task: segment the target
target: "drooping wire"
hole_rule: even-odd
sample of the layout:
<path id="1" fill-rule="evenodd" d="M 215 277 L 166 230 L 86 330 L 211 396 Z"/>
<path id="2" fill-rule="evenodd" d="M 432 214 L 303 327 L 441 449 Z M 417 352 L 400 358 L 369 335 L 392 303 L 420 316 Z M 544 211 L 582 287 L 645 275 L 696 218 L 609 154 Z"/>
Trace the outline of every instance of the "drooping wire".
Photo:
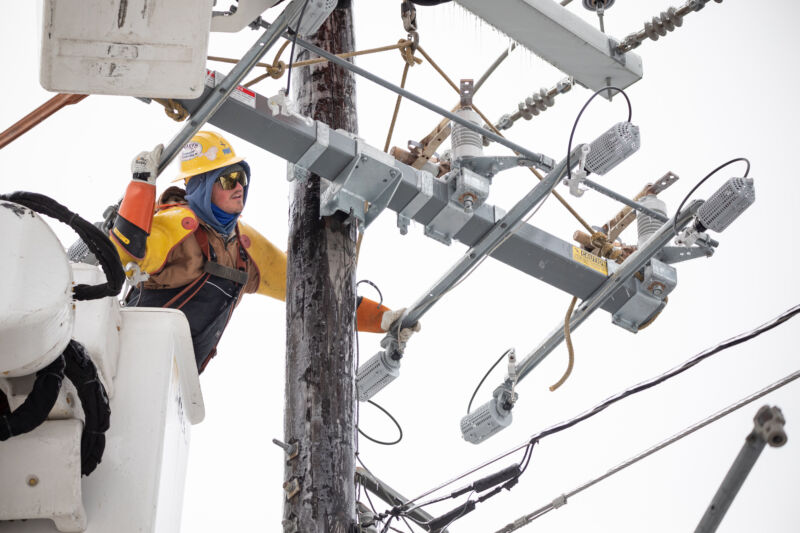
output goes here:
<path id="1" fill-rule="evenodd" d="M 524 448 L 531 448 L 543 438 L 567 429 L 597 414 L 616 402 L 657 385 L 669 379 L 682 373 L 715 354 L 737 345 L 748 341 L 783 324 L 800 313 L 800 303 L 789 309 L 770 321 L 754 329 L 723 341 L 715 346 L 697 354 L 680 365 L 660 375 L 638 384 L 608 398 L 594 407 L 577 416 L 552 426 L 533 435 L 524 443 L 515 447 L 484 463 L 456 477 L 425 492 L 405 504 L 407 505 L 433 493 Z M 415 506 L 416 508 L 447 499 L 450 495 Z"/>
<path id="2" fill-rule="evenodd" d="M 469 401 L 467 410 L 467 414 L 470 414 L 471 410 L 471 406 L 477 393 L 484 382 L 489 375 L 504 358 L 513 350 L 509 349 L 504 352 L 490 368 L 485 374 L 478 384 L 473 393 Z"/>
<path id="3" fill-rule="evenodd" d="M 286 96 L 289 97 L 290 95 L 289 88 L 290 90 L 291 74 L 292 68 L 295 58 L 295 50 L 298 33 L 300 28 L 304 13 L 308 4 L 309 0 L 305 0 L 305 1 L 301 9 L 297 24 L 293 33 L 293 37 L 292 46 L 290 51 L 290 55 L 288 68 L 287 75 L 287 79 Z"/>
<path id="4" fill-rule="evenodd" d="M 568 144 L 567 157 L 567 175 L 568 179 L 571 179 L 571 155 L 573 139 L 579 120 L 591 101 L 599 94 L 606 91 L 616 90 L 624 96 L 628 106 L 628 116 L 627 121 L 630 122 L 632 118 L 632 108 L 630 100 L 624 90 L 614 86 L 609 86 L 595 92 L 587 101 L 581 109 L 576 118 L 571 131 Z"/>
<path id="5" fill-rule="evenodd" d="M 374 288 L 378 294 L 379 296 L 379 301 L 378 306 L 382 305 L 383 299 L 382 293 L 378 286 L 370 280 L 364 279 L 359 281 L 356 284 L 356 289 L 360 284 L 364 283 L 368 284 Z"/>
<path id="6" fill-rule="evenodd" d="M 371 437 L 358 428 L 358 433 L 372 442 L 377 444 L 390 446 L 398 444 L 403 438 L 403 432 L 402 428 L 398 422 L 387 410 L 371 400 L 366 401 L 382 411 L 389 417 L 399 430 L 399 435 L 396 440 L 391 442 L 378 440 Z"/>
<path id="7" fill-rule="evenodd" d="M 681 202 L 672 219 L 673 230 L 676 235 L 678 234 L 676 223 L 678 215 L 686 202 L 691 196 L 703 183 L 720 170 L 736 162 L 743 161 L 746 163 L 746 170 L 744 175 L 745 179 L 749 175 L 750 167 L 750 163 L 748 159 L 743 157 L 739 157 L 726 162 L 714 169 L 697 183 L 687 194 Z"/>
<path id="8" fill-rule="evenodd" d="M 694 356 L 678 366 L 660 375 L 638 384 L 605 400 L 591 409 L 578 416 L 550 427 L 533 436 L 530 440 L 539 440 L 545 437 L 562 431 L 601 412 L 611 405 L 625 398 L 653 387 L 688 370 L 709 357 L 727 349 L 750 340 L 782 324 L 800 313 L 800 304 L 791 308 L 771 321 L 764 324 L 755 329 L 726 340 Z"/>

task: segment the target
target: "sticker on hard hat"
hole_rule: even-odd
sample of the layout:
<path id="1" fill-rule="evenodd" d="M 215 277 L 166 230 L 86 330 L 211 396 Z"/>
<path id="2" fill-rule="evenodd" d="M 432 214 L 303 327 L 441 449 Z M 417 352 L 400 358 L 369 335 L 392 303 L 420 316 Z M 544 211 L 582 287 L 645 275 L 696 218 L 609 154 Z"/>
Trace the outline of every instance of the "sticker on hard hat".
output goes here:
<path id="1" fill-rule="evenodd" d="M 182 161 L 187 161 L 196 158 L 202 154 L 202 145 L 197 142 L 190 142 L 186 145 L 185 145 L 181 152 L 180 159 Z"/>
<path id="2" fill-rule="evenodd" d="M 206 157 L 209 161 L 213 161 L 217 158 L 218 148 L 217 146 L 212 146 L 204 153 L 199 155 L 202 155 Z"/>
<path id="3" fill-rule="evenodd" d="M 578 262 L 605 275 L 608 275 L 607 261 L 603 258 L 597 256 L 577 247 L 572 246 L 573 255 L 573 259 Z"/>

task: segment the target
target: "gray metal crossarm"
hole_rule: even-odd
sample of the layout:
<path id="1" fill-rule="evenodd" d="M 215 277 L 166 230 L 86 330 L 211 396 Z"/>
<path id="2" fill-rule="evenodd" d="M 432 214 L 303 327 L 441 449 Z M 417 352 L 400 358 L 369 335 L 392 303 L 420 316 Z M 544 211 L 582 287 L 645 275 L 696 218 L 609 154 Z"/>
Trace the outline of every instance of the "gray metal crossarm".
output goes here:
<path id="1" fill-rule="evenodd" d="M 611 198 L 614 199 L 635 210 L 643 213 L 661 222 L 665 222 L 669 219 L 660 213 L 652 210 L 638 202 L 630 199 L 587 178 L 583 178 L 582 183 Z"/>
<path id="2" fill-rule="evenodd" d="M 346 132 L 330 129 L 308 118 L 287 111 L 277 100 L 248 90 L 252 97 L 228 98 L 208 121 L 213 125 L 293 163 L 306 159 L 308 170 L 333 181 L 352 165 L 358 151 L 356 138 Z M 397 169 L 401 175 L 387 207 L 398 214 L 399 222 L 418 222 L 429 236 L 442 236 L 458 241 L 469 247 L 475 246 L 505 215 L 505 211 L 485 202 L 469 216 L 461 208 L 453 210 L 447 184 L 427 173 L 394 160 L 391 167 L 385 165 L 379 175 L 391 180 L 390 170 Z M 570 294 L 585 300 L 617 268 L 616 264 L 595 256 L 547 232 L 528 224 L 523 224 L 490 254 L 493 258 Z M 622 307 L 636 290 L 635 284 L 629 280 L 601 307 L 612 314 Z M 210 70 L 204 96 L 194 100 L 180 100 L 181 104 L 191 113 L 196 111 L 205 97 L 213 91 L 224 75 Z M 361 154 L 370 157 L 379 151 L 373 148 Z"/>
<path id="3" fill-rule="evenodd" d="M 516 400 L 515 386 L 564 340 L 564 326 L 562 321 L 547 338 L 522 361 L 516 366 L 516 384 L 508 379 L 494 390 L 491 400 L 461 419 L 461 428 L 464 439 L 477 445 L 510 425 L 512 418 L 511 408 Z M 668 242 L 676 235 L 675 229 L 676 225 L 679 231 L 689 223 L 703 202 L 696 200 L 677 216 L 675 226 L 670 219 L 645 243 L 624 262 L 617 271 L 606 279 L 589 298 L 585 300 L 572 315 L 569 322 L 571 331 L 576 328 L 616 292 L 622 284 L 631 279 Z"/>
<path id="4" fill-rule="evenodd" d="M 560 70 L 574 77 L 577 82 L 593 90 L 599 90 L 611 84 L 624 89 L 642 78 L 643 73 L 641 57 L 633 53 L 620 53 L 615 50 L 617 43 L 584 20 L 560 6 L 552 0 L 455 0 L 462 6 Z"/>
<path id="5" fill-rule="evenodd" d="M 596 291 L 577 308 L 570 319 L 570 330 L 574 330 L 617 291 L 620 285 L 630 279 L 648 263 L 670 240 L 676 236 L 675 227 L 680 231 L 687 225 L 703 203 L 699 200 L 694 202 L 676 216 L 676 223 L 674 227 L 670 218 L 654 235 L 635 252 L 629 256 L 621 266 L 598 287 Z M 562 323 L 535 349 L 523 360 L 517 365 L 517 383 L 525 377 L 557 346 L 564 340 L 564 328 Z"/>
<path id="6" fill-rule="evenodd" d="M 567 170 L 567 157 L 560 162 L 527 194 L 503 217 L 470 248 L 467 252 L 430 290 L 407 309 L 402 318 L 402 327 L 408 327 L 414 325 L 435 302 L 439 299 L 457 283 L 487 255 L 500 245 L 506 237 L 517 229 L 526 215 L 549 194 Z M 577 146 L 569 158 L 577 166 L 581 146 Z"/>

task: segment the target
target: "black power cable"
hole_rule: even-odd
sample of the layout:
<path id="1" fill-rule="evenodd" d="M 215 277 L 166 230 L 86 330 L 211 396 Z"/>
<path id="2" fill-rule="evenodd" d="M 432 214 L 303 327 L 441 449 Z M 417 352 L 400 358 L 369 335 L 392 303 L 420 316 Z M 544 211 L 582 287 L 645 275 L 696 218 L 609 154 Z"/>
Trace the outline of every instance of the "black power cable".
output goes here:
<path id="1" fill-rule="evenodd" d="M 515 483 L 528 466 L 532 453 L 533 448 L 541 439 L 567 429 L 601 412 L 611 405 L 625 398 L 653 387 L 688 370 L 704 360 L 727 349 L 748 341 L 783 324 L 800 313 L 800 303 L 790 308 L 782 314 L 754 329 L 723 341 L 712 347 L 697 354 L 680 365 L 660 375 L 638 384 L 610 397 L 592 408 L 577 416 L 545 429 L 531 436 L 526 444 L 519 474 L 506 483 Z M 415 506 L 414 509 L 452 498 L 454 494 L 463 494 L 460 490 L 450 494 Z M 522 448 L 518 447 L 481 466 L 482 468 Z M 463 477 L 463 475 L 449 482 L 425 493 L 429 494 Z M 498 492 L 499 487 L 480 500 L 484 500 Z M 419 497 L 408 502 L 416 501 Z M 463 505 L 456 509 L 462 509 Z"/>
<path id="2" fill-rule="evenodd" d="M 531 437 L 528 442 L 536 442 L 545 437 L 562 431 L 601 412 L 611 405 L 634 394 L 644 391 L 686 371 L 709 357 L 727 349 L 750 340 L 782 324 L 800 313 L 800 304 L 791 308 L 772 320 L 755 329 L 726 340 L 692 357 L 682 364 L 669 371 L 649 380 L 640 383 L 607 399 L 589 410 L 578 416 L 550 427 Z"/>
<path id="3" fill-rule="evenodd" d="M 291 97 L 289 92 L 290 88 L 291 76 L 292 67 L 294 62 L 294 56 L 297 38 L 299 29 L 307 6 L 310 0 L 306 0 L 303 5 L 300 12 L 297 23 L 293 32 L 293 37 L 292 46 L 290 52 L 289 64 L 287 71 L 287 78 L 286 97 Z"/>
<path id="4" fill-rule="evenodd" d="M 717 167 L 698 182 L 686 195 L 679 205 L 672 220 L 673 230 L 676 235 L 678 234 L 676 223 L 679 214 L 683 206 L 695 191 L 707 180 L 720 170 L 736 162 L 742 161 L 746 163 L 746 170 L 744 175 L 745 179 L 749 175 L 750 167 L 750 163 L 748 159 L 743 157 L 739 157 L 731 160 Z"/>
<path id="5" fill-rule="evenodd" d="M 391 442 L 378 440 L 373 438 L 366 434 L 359 428 L 357 428 L 359 434 L 371 441 L 377 444 L 390 446 L 398 444 L 402 440 L 403 436 L 403 432 L 402 428 L 395 418 L 385 409 L 370 399 L 366 401 L 376 407 L 387 415 L 394 423 L 399 431 L 399 435 L 397 439 Z"/>
<path id="6" fill-rule="evenodd" d="M 568 179 L 571 179 L 571 155 L 573 139 L 579 120 L 591 101 L 599 94 L 605 91 L 615 90 L 623 95 L 626 100 L 628 107 L 628 115 L 627 122 L 630 122 L 632 118 L 632 108 L 630 100 L 626 93 L 620 88 L 613 86 L 609 86 L 595 92 L 586 102 L 578 114 L 572 128 L 568 142 L 567 159 L 567 173 Z"/>
<path id="7" fill-rule="evenodd" d="M 113 245 L 106 235 L 95 226 L 53 199 L 41 194 L 21 191 L 0 195 L 0 199 L 22 205 L 37 212 L 54 218 L 70 226 L 80 237 L 97 258 L 107 278 L 106 283 L 94 285 L 78 284 L 73 289 L 73 299 L 78 300 L 91 300 L 119 294 L 125 279 L 125 274 L 117 252 Z"/>
<path id="8" fill-rule="evenodd" d="M 471 406 L 477 393 L 484 382 L 489 375 L 500 362 L 510 353 L 512 349 L 509 349 L 500 356 L 497 361 L 493 364 L 480 381 L 473 393 L 468 404 L 467 414 L 469 414 L 471 410 Z"/>

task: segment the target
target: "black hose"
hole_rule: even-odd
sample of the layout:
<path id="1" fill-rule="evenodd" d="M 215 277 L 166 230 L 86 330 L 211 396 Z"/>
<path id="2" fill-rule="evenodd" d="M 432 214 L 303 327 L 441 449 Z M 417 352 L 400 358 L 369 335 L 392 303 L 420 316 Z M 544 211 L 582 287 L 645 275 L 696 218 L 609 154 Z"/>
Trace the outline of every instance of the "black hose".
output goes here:
<path id="1" fill-rule="evenodd" d="M 75 386 L 84 411 L 85 419 L 81 440 L 81 474 L 87 476 L 92 473 L 101 461 L 105 446 L 105 433 L 110 427 L 110 408 L 108 396 L 104 387 L 98 378 L 98 374 L 96 368 L 84 347 L 76 341 L 71 340 L 64 353 L 66 364 L 65 375 Z"/>
<path id="2" fill-rule="evenodd" d="M 9 414 L 0 416 L 0 441 L 4 441 L 12 437 L 32 431 L 44 422 L 52 409 L 58 397 L 64 375 L 66 365 L 64 355 L 62 354 L 47 366 L 36 373 L 36 378 L 32 390 L 22 405 Z"/>
<path id="3" fill-rule="evenodd" d="M 20 191 L 5 195 L 0 195 L 0 199 L 20 204 L 39 213 L 52 217 L 68 225 L 77 233 L 97 258 L 107 278 L 107 283 L 95 285 L 77 284 L 73 290 L 73 299 L 78 300 L 91 300 L 119 294 L 125 279 L 125 274 L 117 252 L 113 245 L 106 235 L 92 224 L 49 197 L 36 193 Z"/>

